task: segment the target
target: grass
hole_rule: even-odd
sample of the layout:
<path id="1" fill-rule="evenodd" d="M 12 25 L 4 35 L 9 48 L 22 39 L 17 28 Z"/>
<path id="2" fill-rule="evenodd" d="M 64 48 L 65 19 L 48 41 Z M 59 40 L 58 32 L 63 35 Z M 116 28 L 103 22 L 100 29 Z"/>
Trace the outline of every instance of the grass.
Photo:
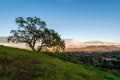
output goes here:
<path id="1" fill-rule="evenodd" d="M 8 47 L 0 46 L 0 80 L 120 80 L 120 78 L 108 73 L 95 69 L 94 67 L 82 65 L 78 65 L 73 63 L 67 62 L 45 54 L 38 52 L 34 52 L 21 49 L 13 48 Z"/>

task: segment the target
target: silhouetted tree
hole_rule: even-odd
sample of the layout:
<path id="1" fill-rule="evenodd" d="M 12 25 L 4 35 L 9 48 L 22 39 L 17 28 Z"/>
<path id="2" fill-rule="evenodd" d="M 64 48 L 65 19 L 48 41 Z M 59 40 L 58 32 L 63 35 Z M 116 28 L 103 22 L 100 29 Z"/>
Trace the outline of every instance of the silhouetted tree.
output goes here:
<path id="1" fill-rule="evenodd" d="M 25 19 L 23 17 L 19 17 L 17 18 L 16 18 L 15 22 L 17 23 L 19 27 L 18 26 L 18 30 L 11 30 L 11 33 L 12 35 L 8 37 L 8 42 L 11 41 L 16 43 L 20 42 L 21 43 L 26 43 L 34 52 L 36 43 L 38 43 L 39 41 L 40 45 L 39 47 L 38 45 L 38 51 L 41 51 L 43 47 L 44 48 L 53 48 L 57 50 L 60 49 L 64 49 L 65 47 L 64 39 L 63 41 L 60 36 L 59 37 L 58 33 L 51 29 L 46 28 L 46 23 L 39 18 L 37 17 L 29 17 Z"/>
<path id="2" fill-rule="evenodd" d="M 39 51 L 43 48 L 45 48 L 47 51 L 48 48 L 52 48 L 53 50 L 58 51 L 62 49 L 64 50 L 65 48 L 65 44 L 64 40 L 61 39 L 59 34 L 53 30 L 51 28 L 50 30 L 46 28 L 45 28 L 42 34 L 41 42 L 42 42 L 40 46 L 38 47 L 38 51 Z"/>

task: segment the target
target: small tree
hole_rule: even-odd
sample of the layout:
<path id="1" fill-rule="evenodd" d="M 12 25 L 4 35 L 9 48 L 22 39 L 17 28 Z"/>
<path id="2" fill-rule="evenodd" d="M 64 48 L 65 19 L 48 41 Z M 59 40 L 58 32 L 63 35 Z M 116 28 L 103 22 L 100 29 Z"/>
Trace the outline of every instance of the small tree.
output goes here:
<path id="1" fill-rule="evenodd" d="M 19 27 L 18 26 L 18 30 L 11 30 L 11 33 L 12 35 L 8 37 L 8 42 L 11 41 L 17 43 L 26 43 L 34 52 L 36 44 L 38 41 L 40 44 L 40 46 L 38 46 L 38 51 L 41 51 L 43 47 L 44 48 L 53 48 L 57 50 L 58 48 L 60 49 L 64 49 L 65 47 L 64 40 L 62 40 L 58 34 L 59 33 L 57 33 L 53 30 L 46 28 L 46 23 L 39 18 L 35 17 L 34 18 L 30 17 L 29 17 L 25 19 L 23 17 L 20 17 L 16 18 L 15 22 L 17 23 Z"/>

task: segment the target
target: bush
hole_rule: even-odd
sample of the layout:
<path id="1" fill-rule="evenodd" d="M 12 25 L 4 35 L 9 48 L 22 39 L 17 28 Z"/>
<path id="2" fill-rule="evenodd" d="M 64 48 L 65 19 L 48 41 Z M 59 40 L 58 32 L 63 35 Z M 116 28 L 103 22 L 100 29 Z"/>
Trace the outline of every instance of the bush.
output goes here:
<path id="1" fill-rule="evenodd" d="M 108 70 L 108 72 L 120 77 L 120 73 L 118 71 L 114 69 L 110 70 Z"/>

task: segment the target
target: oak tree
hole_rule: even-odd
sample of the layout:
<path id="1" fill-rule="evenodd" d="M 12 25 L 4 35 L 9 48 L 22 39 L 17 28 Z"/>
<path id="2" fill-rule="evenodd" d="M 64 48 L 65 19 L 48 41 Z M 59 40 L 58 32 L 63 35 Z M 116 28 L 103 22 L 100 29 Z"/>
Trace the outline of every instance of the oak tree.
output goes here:
<path id="1" fill-rule="evenodd" d="M 28 17 L 25 19 L 22 17 L 18 17 L 18 19 L 17 17 L 15 21 L 18 25 L 18 30 L 11 30 L 11 36 L 8 37 L 8 42 L 11 41 L 17 43 L 26 43 L 33 51 L 37 49 L 35 48 L 36 44 L 39 44 L 38 49 L 37 47 L 38 51 L 40 51 L 44 48 L 49 49 L 47 48 L 52 48 L 56 50 L 65 49 L 65 44 L 64 39 L 63 41 L 58 33 L 51 29 L 49 29 L 46 27 L 46 23 L 39 18 L 37 17 Z"/>

